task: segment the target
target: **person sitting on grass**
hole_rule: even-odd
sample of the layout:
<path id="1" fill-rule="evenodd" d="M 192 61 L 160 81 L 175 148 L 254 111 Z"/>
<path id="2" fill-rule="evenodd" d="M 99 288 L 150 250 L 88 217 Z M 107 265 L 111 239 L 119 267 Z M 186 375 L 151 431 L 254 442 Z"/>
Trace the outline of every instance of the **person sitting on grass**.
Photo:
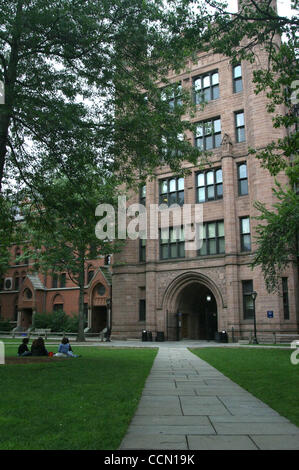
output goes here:
<path id="1" fill-rule="evenodd" d="M 42 337 L 39 337 L 33 341 L 31 348 L 32 356 L 48 356 L 48 352 L 45 347 L 44 341 Z"/>
<path id="2" fill-rule="evenodd" d="M 30 338 L 24 338 L 21 345 L 19 346 L 18 351 L 18 356 L 20 357 L 31 356 L 32 354 L 28 347 L 29 339 Z"/>
<path id="3" fill-rule="evenodd" d="M 70 344 L 68 338 L 64 337 L 64 339 L 63 337 L 59 346 L 58 353 L 55 354 L 56 357 L 80 357 L 79 355 L 75 355 L 73 352 Z"/>

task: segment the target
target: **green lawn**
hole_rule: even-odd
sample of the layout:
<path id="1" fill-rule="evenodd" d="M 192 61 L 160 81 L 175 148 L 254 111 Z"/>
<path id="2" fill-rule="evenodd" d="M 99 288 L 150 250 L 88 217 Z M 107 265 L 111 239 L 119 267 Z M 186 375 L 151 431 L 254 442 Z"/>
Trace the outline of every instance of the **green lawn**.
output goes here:
<path id="1" fill-rule="evenodd" d="M 286 417 L 299 427 L 299 365 L 291 365 L 290 358 L 292 350 L 271 349 L 239 348 L 204 348 L 202 349 L 191 349 L 192 352 L 213 366 L 244 388 L 267 404 L 282 415 Z"/>
<path id="2" fill-rule="evenodd" d="M 74 352 L 83 356 L 76 359 L 62 359 L 58 362 L 32 364 L 0 365 L 0 449 L 45 449 L 110 450 L 117 449 L 125 433 L 139 401 L 144 385 L 157 351 L 156 349 L 122 349 L 81 346 L 72 343 Z M 6 343 L 6 356 L 16 355 L 17 346 Z M 48 346 L 49 350 L 57 351 L 57 347 Z"/>

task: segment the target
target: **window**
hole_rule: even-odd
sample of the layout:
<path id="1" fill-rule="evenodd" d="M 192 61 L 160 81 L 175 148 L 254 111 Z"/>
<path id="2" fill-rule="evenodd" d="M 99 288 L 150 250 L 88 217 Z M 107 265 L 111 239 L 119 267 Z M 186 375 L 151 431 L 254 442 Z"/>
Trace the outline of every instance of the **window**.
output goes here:
<path id="1" fill-rule="evenodd" d="M 146 239 L 140 239 L 139 255 L 139 259 L 141 262 L 145 262 L 146 260 Z"/>
<path id="2" fill-rule="evenodd" d="M 288 286 L 288 278 L 282 278 L 282 283 L 283 299 L 283 303 L 284 319 L 287 320 L 289 319 L 289 305 Z"/>
<path id="3" fill-rule="evenodd" d="M 224 220 L 220 221 L 204 223 L 202 227 L 202 232 L 199 237 L 202 238 L 202 246 L 198 253 L 201 256 L 209 255 L 222 254 L 225 252 L 225 247 L 224 226 Z"/>
<path id="4" fill-rule="evenodd" d="M 199 149 L 204 150 L 210 150 L 214 148 L 217 148 L 221 146 L 221 119 L 218 117 L 207 121 L 201 122 L 196 125 L 195 140 L 195 144 Z"/>
<path id="5" fill-rule="evenodd" d="M 241 244 L 241 251 L 251 251 L 251 244 L 250 225 L 250 221 L 249 217 L 244 217 L 240 219 L 240 224 Z"/>
<path id="6" fill-rule="evenodd" d="M 0 290 L 4 290 L 4 278 L 1 278 L 0 281 Z"/>
<path id="7" fill-rule="evenodd" d="M 171 112 L 176 106 L 180 106 L 182 105 L 182 101 L 181 97 L 182 93 L 182 86 L 180 82 L 179 83 L 175 83 L 166 87 L 162 89 L 161 93 L 161 97 L 162 101 L 165 101 L 169 103 L 169 108 Z"/>
<path id="8" fill-rule="evenodd" d="M 184 203 L 184 178 L 170 178 L 168 179 L 160 180 L 160 204 L 166 204 L 169 206 L 173 204 L 179 204 L 181 207 Z"/>
<path id="9" fill-rule="evenodd" d="M 64 304 L 62 304 L 56 303 L 58 304 L 54 304 L 53 307 L 53 311 L 56 312 L 61 311 L 62 313 L 64 306 Z"/>
<path id="10" fill-rule="evenodd" d="M 181 258 L 185 257 L 185 248 L 184 233 L 184 229 L 180 227 L 165 228 L 167 229 L 162 228 L 160 231 L 160 259 Z"/>
<path id="11" fill-rule="evenodd" d="M 140 189 L 139 201 L 141 205 L 145 206 L 146 204 L 146 185 L 143 185 Z"/>
<path id="12" fill-rule="evenodd" d="M 246 140 L 245 135 L 245 127 L 244 112 L 242 111 L 240 111 L 235 113 L 235 120 L 236 138 L 236 142 L 241 143 L 239 142 L 243 142 Z"/>
<path id="13" fill-rule="evenodd" d="M 64 273 L 63 272 L 60 276 L 60 288 L 65 288 L 66 286 L 66 274 Z"/>
<path id="14" fill-rule="evenodd" d="M 19 275 L 17 272 L 14 280 L 14 288 L 15 290 L 19 290 L 20 284 L 20 280 Z"/>
<path id="15" fill-rule="evenodd" d="M 89 270 L 87 274 L 87 284 L 89 284 L 91 280 L 92 279 L 94 274 L 94 270 Z"/>
<path id="16" fill-rule="evenodd" d="M 20 265 L 20 261 L 19 258 L 21 255 L 21 251 L 19 247 L 17 247 L 15 251 L 15 261 L 16 265 Z"/>
<path id="17" fill-rule="evenodd" d="M 198 203 L 210 201 L 220 199 L 222 199 L 223 195 L 223 182 L 222 169 L 220 168 L 209 170 L 202 172 L 196 174 L 196 181 L 197 201 Z"/>
<path id="18" fill-rule="evenodd" d="M 240 64 L 239 64 L 233 67 L 233 89 L 234 93 L 237 93 L 243 91 L 242 72 L 242 68 Z"/>
<path id="19" fill-rule="evenodd" d="M 106 292 L 106 289 L 104 285 L 100 283 L 99 283 L 97 287 L 97 294 L 100 296 L 104 296 Z"/>
<path id="20" fill-rule="evenodd" d="M 248 181 L 247 168 L 247 164 L 245 163 L 240 163 L 242 164 L 238 164 L 238 190 L 239 196 L 246 195 L 248 194 Z"/>
<path id="21" fill-rule="evenodd" d="M 253 319 L 254 315 L 254 303 L 251 294 L 253 291 L 253 281 L 251 280 L 245 280 L 247 281 L 242 281 L 242 285 L 243 303 L 243 311 L 244 319 Z"/>
<path id="22" fill-rule="evenodd" d="M 58 286 L 58 276 L 57 274 L 53 274 L 52 277 L 52 288 L 57 288 Z"/>
<path id="23" fill-rule="evenodd" d="M 195 104 L 201 104 L 219 98 L 219 75 L 217 70 L 212 72 L 208 73 L 195 78 L 193 81 L 194 98 Z"/>
<path id="24" fill-rule="evenodd" d="M 146 321 L 146 300 L 144 299 L 140 299 L 139 302 L 139 321 Z"/>

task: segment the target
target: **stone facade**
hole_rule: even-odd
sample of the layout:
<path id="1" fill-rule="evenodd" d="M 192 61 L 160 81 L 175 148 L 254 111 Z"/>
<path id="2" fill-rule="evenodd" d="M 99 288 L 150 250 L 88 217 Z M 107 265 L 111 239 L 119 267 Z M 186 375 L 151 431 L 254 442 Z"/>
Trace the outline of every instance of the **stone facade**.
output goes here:
<path id="1" fill-rule="evenodd" d="M 140 262 L 140 240 L 127 240 L 122 252 L 115 256 L 113 271 L 113 313 L 112 338 L 140 338 L 143 329 L 155 332 L 164 332 L 165 337 L 171 340 L 180 338 L 211 339 L 217 331 L 226 330 L 230 338 L 249 337 L 253 329 L 253 304 L 249 306 L 249 315 L 244 313 L 244 281 L 252 281 L 252 288 L 258 293 L 255 308 L 258 332 L 298 332 L 298 272 L 292 265 L 282 274 L 287 280 L 287 292 L 276 295 L 267 293 L 261 269 L 252 270 L 250 266 L 255 248 L 255 232 L 257 211 L 254 207 L 254 201 L 262 201 L 270 208 L 275 201 L 272 190 L 274 182 L 268 171 L 262 168 L 258 160 L 247 151 L 250 147 L 261 149 L 272 140 L 283 136 L 283 130 L 273 128 L 271 115 L 266 111 L 266 97 L 264 93 L 254 94 L 253 69 L 260 67 L 266 58 L 262 50 L 257 50 L 257 60 L 255 64 L 242 63 L 242 90 L 235 92 L 234 87 L 233 69 L 228 59 L 217 54 L 199 53 L 197 62 L 190 61 L 180 75 L 170 74 L 171 82 L 180 82 L 183 88 L 191 90 L 195 78 L 215 72 L 219 74 L 219 96 L 207 102 L 203 111 L 199 105 L 191 121 L 195 123 L 216 118 L 221 118 L 221 144 L 212 150 L 211 169 L 222 169 L 223 183 L 223 197 L 202 203 L 203 222 L 224 221 L 225 252 L 206 256 L 198 256 L 197 252 L 188 251 L 183 258 L 161 259 L 159 240 L 146 240 L 146 258 Z M 156 178 L 146 183 L 146 206 L 148 211 L 151 204 L 159 204 L 159 184 L 162 180 L 173 176 L 168 167 L 162 166 L 156 170 Z M 195 167 L 186 162 L 182 165 L 191 171 L 184 179 L 184 204 L 197 204 L 196 175 L 200 169 L 199 165 Z M 251 251 L 242 250 L 240 222 L 244 218 L 250 217 L 250 231 Z M 247 172 L 248 194 L 239 195 L 238 166 L 246 162 Z M 236 115 L 241 110 L 245 115 L 245 138 L 237 142 Z M 139 195 L 133 193 L 130 203 L 139 202 Z M 287 181 L 285 175 L 281 174 L 278 179 L 283 183 Z M 191 134 L 186 137 L 195 141 Z"/>

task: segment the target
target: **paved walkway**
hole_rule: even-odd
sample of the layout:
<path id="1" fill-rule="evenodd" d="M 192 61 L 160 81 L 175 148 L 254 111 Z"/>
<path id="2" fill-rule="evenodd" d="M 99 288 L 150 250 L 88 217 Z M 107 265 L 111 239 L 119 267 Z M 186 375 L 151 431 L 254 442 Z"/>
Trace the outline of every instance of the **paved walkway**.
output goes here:
<path id="1" fill-rule="evenodd" d="M 120 450 L 132 449 L 211 450 L 247 450 L 251 449 L 274 450 L 299 450 L 299 428 L 283 417 L 211 366 L 191 353 L 185 346 L 173 347 L 168 343 L 168 347 L 161 343 L 158 353 L 147 381 L 136 413 L 120 446 Z"/>

